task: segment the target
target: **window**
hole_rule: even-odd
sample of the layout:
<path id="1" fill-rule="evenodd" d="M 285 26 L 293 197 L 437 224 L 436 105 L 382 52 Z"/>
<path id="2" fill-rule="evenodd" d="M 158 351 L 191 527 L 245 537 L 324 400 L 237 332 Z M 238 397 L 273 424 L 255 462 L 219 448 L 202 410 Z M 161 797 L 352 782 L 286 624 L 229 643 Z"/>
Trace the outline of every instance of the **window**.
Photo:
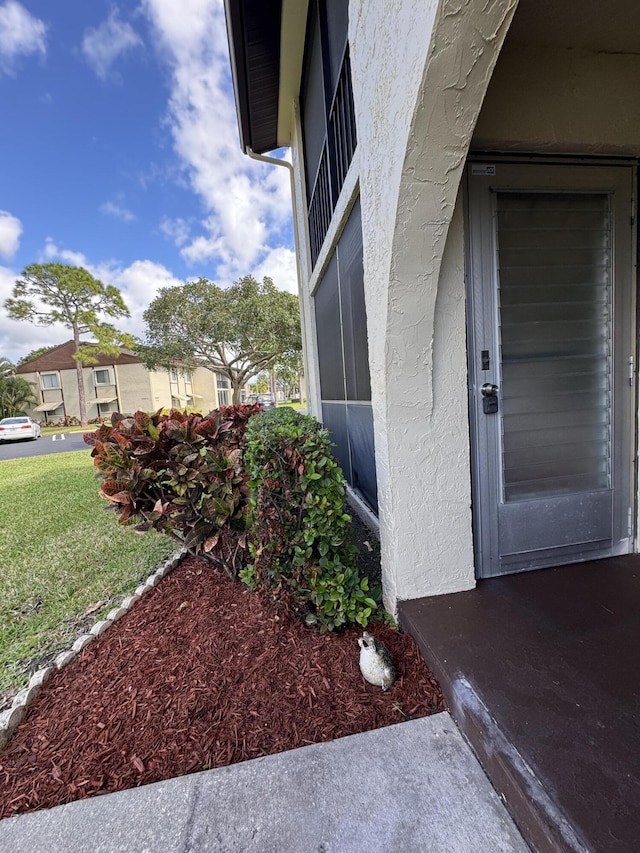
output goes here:
<path id="1" fill-rule="evenodd" d="M 41 374 L 41 385 L 42 389 L 56 389 L 60 388 L 60 384 L 59 377 L 57 373 L 48 373 L 46 374 Z"/>
<path id="2" fill-rule="evenodd" d="M 108 403 L 98 403 L 97 406 L 98 412 L 98 416 L 101 417 L 108 415 L 115 411 L 116 411 L 115 402 L 117 401 L 112 401 Z"/>
<path id="3" fill-rule="evenodd" d="M 224 374 L 216 373 L 216 380 L 218 400 L 218 406 L 224 406 L 229 405 L 231 396 L 230 393 L 230 380 Z"/>
<path id="4" fill-rule="evenodd" d="M 323 423 L 331 432 L 335 447 L 335 454 L 349 483 L 373 509 L 377 511 L 377 494 L 368 352 L 360 207 L 359 200 L 354 206 L 315 295 L 316 332 L 317 337 Z"/>
<path id="5" fill-rule="evenodd" d="M 178 382 L 178 373 L 176 369 L 172 369 L 169 371 L 170 375 L 170 380 L 173 384 Z"/>
<path id="6" fill-rule="evenodd" d="M 113 384 L 111 378 L 111 371 L 107 368 L 103 369 L 98 369 L 94 370 L 94 380 L 96 385 L 108 385 Z"/>
<path id="7" fill-rule="evenodd" d="M 348 29 L 348 0 L 316 0 L 310 8 L 304 60 L 304 75 L 301 90 L 301 108 L 311 254 L 313 265 L 317 259 L 357 144 L 356 130 L 347 35 Z"/>

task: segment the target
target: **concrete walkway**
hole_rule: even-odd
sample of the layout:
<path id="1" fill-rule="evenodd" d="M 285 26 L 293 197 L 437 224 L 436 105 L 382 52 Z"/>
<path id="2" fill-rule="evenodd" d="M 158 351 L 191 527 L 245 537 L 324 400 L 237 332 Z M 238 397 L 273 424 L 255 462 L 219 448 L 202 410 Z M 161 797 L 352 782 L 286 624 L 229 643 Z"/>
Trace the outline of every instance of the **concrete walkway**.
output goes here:
<path id="1" fill-rule="evenodd" d="M 529 850 L 450 716 L 442 714 L 223 768 L 194 774 L 119 793 L 89 799 L 0 822 L 0 851 L 8 853 L 198 853 L 403 853 L 525 853 Z"/>

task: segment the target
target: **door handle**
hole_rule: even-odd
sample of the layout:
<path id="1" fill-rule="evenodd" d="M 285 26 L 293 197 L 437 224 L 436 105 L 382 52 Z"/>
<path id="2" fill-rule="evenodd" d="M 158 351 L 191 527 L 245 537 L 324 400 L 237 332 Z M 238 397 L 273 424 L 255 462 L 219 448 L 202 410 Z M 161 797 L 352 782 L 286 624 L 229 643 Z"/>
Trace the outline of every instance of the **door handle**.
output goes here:
<path id="1" fill-rule="evenodd" d="M 485 383 L 480 387 L 480 392 L 483 397 L 496 397 L 499 389 L 498 386 L 492 383 Z"/>

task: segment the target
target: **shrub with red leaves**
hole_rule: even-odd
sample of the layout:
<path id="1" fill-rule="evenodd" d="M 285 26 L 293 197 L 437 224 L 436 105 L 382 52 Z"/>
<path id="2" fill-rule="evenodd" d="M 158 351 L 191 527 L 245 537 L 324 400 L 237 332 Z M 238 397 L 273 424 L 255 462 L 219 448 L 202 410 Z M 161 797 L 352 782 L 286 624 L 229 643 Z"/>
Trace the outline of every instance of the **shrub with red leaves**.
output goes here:
<path id="1" fill-rule="evenodd" d="M 154 529 L 178 539 L 191 553 L 207 557 L 235 577 L 244 557 L 249 494 L 243 467 L 244 436 L 249 418 L 260 410 L 259 405 L 221 407 L 207 415 L 187 414 L 175 409 L 165 416 L 159 411 L 152 415 L 139 411 L 129 418 L 114 413 L 110 424 L 103 424 L 94 432 L 84 434 L 84 441 L 92 447 L 92 457 L 102 479 L 101 494 L 118 514 L 121 524 L 131 523 L 139 533 Z"/>

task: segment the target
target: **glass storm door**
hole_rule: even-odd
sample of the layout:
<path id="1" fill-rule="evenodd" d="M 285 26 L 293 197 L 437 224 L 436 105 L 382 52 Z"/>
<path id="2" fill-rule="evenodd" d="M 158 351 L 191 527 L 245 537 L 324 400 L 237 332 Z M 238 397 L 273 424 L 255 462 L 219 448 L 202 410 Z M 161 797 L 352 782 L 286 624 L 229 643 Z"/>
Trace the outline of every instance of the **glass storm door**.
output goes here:
<path id="1" fill-rule="evenodd" d="M 470 393 L 474 447 L 474 521 L 478 575 L 483 577 L 625 553 L 631 550 L 633 461 L 634 337 L 632 193 L 635 175 L 630 166 L 521 165 L 483 162 L 468 166 L 469 249 L 471 298 L 470 331 Z"/>

